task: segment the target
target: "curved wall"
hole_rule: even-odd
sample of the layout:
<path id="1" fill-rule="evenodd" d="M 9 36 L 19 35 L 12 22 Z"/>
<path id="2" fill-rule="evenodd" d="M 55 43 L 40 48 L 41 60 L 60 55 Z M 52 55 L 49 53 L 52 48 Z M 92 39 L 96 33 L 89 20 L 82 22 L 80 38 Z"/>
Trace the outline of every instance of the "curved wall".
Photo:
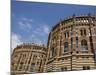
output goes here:
<path id="1" fill-rule="evenodd" d="M 53 27 L 49 35 L 48 42 L 48 50 L 46 63 L 45 72 L 56 71 L 61 71 L 74 70 L 95 69 L 95 58 L 96 42 L 96 20 L 95 16 L 88 15 L 82 16 L 76 16 L 74 15 L 68 19 L 63 20 L 58 23 L 58 24 Z"/>
<path id="2" fill-rule="evenodd" d="M 11 69 L 12 73 L 17 73 L 15 74 L 20 73 L 32 73 L 39 72 L 43 72 L 43 70 L 46 58 L 46 51 L 47 53 L 46 47 L 42 46 L 44 45 L 30 44 L 24 44 L 17 46 L 14 50 L 12 56 L 11 62 L 12 66 L 11 67 L 12 71 Z"/>

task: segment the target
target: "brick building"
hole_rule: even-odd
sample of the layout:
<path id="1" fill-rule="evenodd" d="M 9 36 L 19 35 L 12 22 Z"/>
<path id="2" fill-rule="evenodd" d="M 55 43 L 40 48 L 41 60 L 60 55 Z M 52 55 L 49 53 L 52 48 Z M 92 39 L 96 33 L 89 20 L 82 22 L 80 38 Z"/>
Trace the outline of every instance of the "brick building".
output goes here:
<path id="1" fill-rule="evenodd" d="M 14 74 L 21 74 L 25 73 L 23 74 L 28 73 L 38 73 L 36 72 L 40 73 L 38 72 L 43 72 L 44 68 L 44 66 L 46 58 L 46 54 L 47 50 L 45 46 L 44 45 L 30 44 L 27 43 L 25 44 L 20 45 L 15 48 L 11 57 L 11 73 Z"/>
<path id="2" fill-rule="evenodd" d="M 89 15 L 77 16 L 73 15 L 73 16 L 67 19 L 61 20 L 58 24 L 54 26 L 49 34 L 48 41 L 47 49 L 48 48 L 46 63 L 45 67 L 44 72 L 61 71 L 67 71 L 78 70 L 82 70 L 95 69 L 96 67 L 96 62 L 95 57 L 96 59 L 96 53 L 95 55 L 96 51 L 96 17 L 91 15 L 92 14 L 87 14 Z"/>
<path id="3" fill-rule="evenodd" d="M 91 70 L 96 68 L 96 17 L 91 15 L 92 14 L 87 14 L 89 15 L 83 15 L 79 16 L 73 15 L 73 16 L 66 19 L 62 20 L 54 26 L 51 30 L 49 34 L 48 39 L 47 47 L 43 46 L 45 45 L 29 44 L 24 44 L 20 45 L 15 48 L 11 57 L 11 73 L 14 74 L 31 73 L 49 72 L 67 71 L 86 70 Z"/>

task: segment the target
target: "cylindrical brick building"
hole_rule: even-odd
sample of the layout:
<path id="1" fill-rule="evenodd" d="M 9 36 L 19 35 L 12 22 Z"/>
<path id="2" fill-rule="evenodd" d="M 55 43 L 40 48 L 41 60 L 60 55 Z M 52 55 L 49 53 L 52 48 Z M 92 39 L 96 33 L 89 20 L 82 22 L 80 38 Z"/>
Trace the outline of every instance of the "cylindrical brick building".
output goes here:
<path id="1" fill-rule="evenodd" d="M 20 45 L 15 48 L 11 57 L 11 73 L 14 74 L 20 74 L 25 73 L 23 74 L 28 73 L 36 73 L 43 72 L 44 68 L 44 66 L 46 59 L 46 54 L 47 50 L 45 46 L 44 45 L 30 44 L 27 43 L 25 44 Z"/>
<path id="2" fill-rule="evenodd" d="M 56 25 L 54 26 L 49 34 L 48 40 L 47 51 L 48 49 L 47 56 L 44 72 L 61 71 L 65 71 L 78 70 L 82 70 L 95 69 L 96 67 L 96 62 L 95 58 L 96 54 L 95 55 L 96 47 L 96 17 L 91 15 L 92 14 L 87 14 L 89 15 L 77 16 L 73 15 L 73 16 L 67 19 L 61 21 Z"/>

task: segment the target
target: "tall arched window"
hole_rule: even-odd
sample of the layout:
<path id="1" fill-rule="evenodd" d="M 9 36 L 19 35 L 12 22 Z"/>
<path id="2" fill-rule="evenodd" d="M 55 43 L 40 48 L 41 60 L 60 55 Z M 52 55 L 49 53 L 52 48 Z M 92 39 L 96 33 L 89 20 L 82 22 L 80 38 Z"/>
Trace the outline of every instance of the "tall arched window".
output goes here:
<path id="1" fill-rule="evenodd" d="M 67 39 L 69 36 L 69 32 L 68 31 L 64 33 L 65 38 Z"/>
<path id="2" fill-rule="evenodd" d="M 52 57 L 56 56 L 56 50 L 53 46 L 52 51 Z"/>
<path id="3" fill-rule="evenodd" d="M 84 34 L 86 37 L 86 29 L 84 29 Z"/>
<path id="4" fill-rule="evenodd" d="M 86 29 L 82 29 L 80 30 L 81 36 L 86 36 Z"/>
<path id="5" fill-rule="evenodd" d="M 35 63 L 32 63 L 31 66 L 31 71 L 33 72 L 35 68 Z"/>
<path id="6" fill-rule="evenodd" d="M 76 48 L 78 48 L 78 32 L 76 32 Z"/>
<path id="7" fill-rule="evenodd" d="M 81 50 L 84 51 L 88 50 L 87 41 L 85 39 L 81 41 Z"/>
<path id="8" fill-rule="evenodd" d="M 21 61 L 19 69 L 22 69 L 23 65 L 23 61 L 22 63 Z"/>
<path id="9" fill-rule="evenodd" d="M 76 48 L 78 48 L 78 37 L 76 37 Z"/>
<path id="10" fill-rule="evenodd" d="M 67 52 L 68 48 L 68 42 L 65 42 L 64 45 L 64 52 Z"/>

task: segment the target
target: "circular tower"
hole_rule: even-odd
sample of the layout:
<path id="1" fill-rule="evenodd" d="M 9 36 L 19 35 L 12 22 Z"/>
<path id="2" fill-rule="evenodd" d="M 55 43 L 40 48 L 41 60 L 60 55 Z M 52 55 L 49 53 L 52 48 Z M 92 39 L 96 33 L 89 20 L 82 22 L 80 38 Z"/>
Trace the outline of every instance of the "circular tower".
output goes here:
<path id="1" fill-rule="evenodd" d="M 47 72 L 58 71 L 63 71 L 78 70 L 82 70 L 95 69 L 96 67 L 96 59 L 95 61 L 96 55 L 95 53 L 96 49 L 96 17 L 91 15 L 92 14 L 87 14 L 89 15 L 85 15 L 77 16 L 73 15 L 73 16 L 67 19 L 63 20 L 62 20 L 52 28 L 51 32 L 49 33 L 47 49 L 48 50 L 46 62 L 45 66 L 45 70 L 43 71 Z"/>
<path id="2" fill-rule="evenodd" d="M 28 43 L 30 44 L 27 43 L 25 44 L 20 45 L 15 48 L 11 57 L 11 70 L 12 74 L 16 74 L 29 73 L 43 72 L 44 66 L 45 63 L 47 50 L 45 46 L 43 45 L 39 45 L 32 43 L 33 44 Z"/>

